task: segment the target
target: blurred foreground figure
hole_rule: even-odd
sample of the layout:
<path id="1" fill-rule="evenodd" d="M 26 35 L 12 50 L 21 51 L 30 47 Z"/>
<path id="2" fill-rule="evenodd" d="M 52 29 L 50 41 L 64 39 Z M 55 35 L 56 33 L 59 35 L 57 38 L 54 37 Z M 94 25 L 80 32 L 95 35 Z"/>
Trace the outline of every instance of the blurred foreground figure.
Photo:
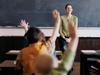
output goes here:
<path id="1" fill-rule="evenodd" d="M 54 69 L 52 65 L 53 64 L 53 60 L 52 60 L 51 56 L 44 54 L 38 56 L 36 61 L 35 62 L 35 75 L 68 75 L 69 70 L 71 69 L 73 64 L 76 53 L 78 42 L 78 38 L 76 34 L 76 30 L 74 26 L 72 25 L 75 24 L 71 21 L 69 21 L 67 22 L 71 25 L 69 25 L 69 30 L 71 39 L 69 43 L 68 42 L 68 47 L 66 48 L 62 58 L 62 61 L 57 68 Z"/>

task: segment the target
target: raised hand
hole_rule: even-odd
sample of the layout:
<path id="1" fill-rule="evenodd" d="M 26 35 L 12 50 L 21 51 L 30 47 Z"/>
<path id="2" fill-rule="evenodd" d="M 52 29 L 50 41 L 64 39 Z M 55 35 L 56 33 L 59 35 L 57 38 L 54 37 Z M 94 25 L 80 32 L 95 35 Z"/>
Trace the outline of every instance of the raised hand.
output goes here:
<path id="1" fill-rule="evenodd" d="M 60 12 L 59 11 L 55 9 L 55 10 L 52 11 L 52 16 L 54 20 L 54 21 L 58 21 L 60 18 Z"/>
<path id="2" fill-rule="evenodd" d="M 54 21 L 54 26 L 52 34 L 47 43 L 48 43 L 48 47 L 50 51 L 50 49 L 52 44 L 55 43 L 57 36 L 58 32 L 59 34 L 59 30 L 61 23 L 60 25 L 61 21 L 60 14 L 58 10 L 54 10 L 52 13 L 52 14 Z"/>
<path id="3" fill-rule="evenodd" d="M 26 32 L 28 29 L 29 24 L 28 26 L 29 23 L 24 20 L 21 20 L 20 25 L 20 26 L 24 28 Z"/>

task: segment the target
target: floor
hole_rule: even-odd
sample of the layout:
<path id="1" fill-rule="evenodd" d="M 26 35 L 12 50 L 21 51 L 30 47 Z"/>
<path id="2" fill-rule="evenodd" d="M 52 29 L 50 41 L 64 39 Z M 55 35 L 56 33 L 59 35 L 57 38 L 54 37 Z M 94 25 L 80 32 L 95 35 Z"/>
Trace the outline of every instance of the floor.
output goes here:
<path id="1" fill-rule="evenodd" d="M 71 74 L 72 75 L 80 75 L 80 63 L 79 62 L 75 62 L 73 66 L 73 70 Z"/>

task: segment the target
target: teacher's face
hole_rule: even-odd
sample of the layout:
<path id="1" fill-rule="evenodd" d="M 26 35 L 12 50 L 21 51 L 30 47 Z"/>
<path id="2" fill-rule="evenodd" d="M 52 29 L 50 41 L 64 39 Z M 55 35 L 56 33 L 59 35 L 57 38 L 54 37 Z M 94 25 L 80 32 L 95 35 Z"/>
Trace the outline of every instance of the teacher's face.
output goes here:
<path id="1" fill-rule="evenodd" d="M 68 5 L 66 9 L 65 8 L 65 12 L 68 14 L 71 14 L 73 10 L 72 6 L 70 5 Z"/>

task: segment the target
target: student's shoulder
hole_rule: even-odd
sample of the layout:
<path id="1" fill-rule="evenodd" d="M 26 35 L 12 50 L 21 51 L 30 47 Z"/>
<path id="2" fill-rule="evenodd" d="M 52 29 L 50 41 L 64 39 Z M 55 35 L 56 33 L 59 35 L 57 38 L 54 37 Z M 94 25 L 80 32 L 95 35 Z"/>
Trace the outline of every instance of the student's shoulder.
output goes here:
<path id="1" fill-rule="evenodd" d="M 48 54 L 48 50 L 46 45 L 42 45 L 40 51 L 39 49 L 39 54 Z"/>
<path id="2" fill-rule="evenodd" d="M 46 49 L 47 49 L 47 46 L 43 44 L 41 47 L 41 48 Z"/>
<path id="3" fill-rule="evenodd" d="M 26 48 L 21 49 L 21 53 L 27 53 L 28 52 L 30 48 L 28 47 L 24 47 Z"/>

